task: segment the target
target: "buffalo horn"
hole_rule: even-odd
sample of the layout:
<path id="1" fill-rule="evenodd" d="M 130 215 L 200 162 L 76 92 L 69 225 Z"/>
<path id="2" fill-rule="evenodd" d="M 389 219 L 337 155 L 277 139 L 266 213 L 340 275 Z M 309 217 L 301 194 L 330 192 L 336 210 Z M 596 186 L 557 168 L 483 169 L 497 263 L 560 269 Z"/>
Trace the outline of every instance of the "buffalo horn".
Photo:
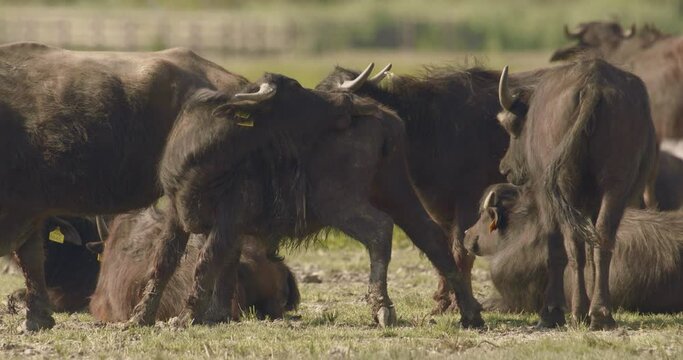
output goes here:
<path id="1" fill-rule="evenodd" d="M 374 84 L 379 84 L 388 74 L 392 67 L 392 63 L 390 63 L 387 65 L 374 76 L 368 80 L 370 82 Z"/>
<path id="2" fill-rule="evenodd" d="M 266 100 L 270 98 L 275 95 L 276 91 L 275 87 L 269 83 L 262 83 L 259 88 L 258 92 L 252 93 L 238 93 L 233 96 L 234 99 L 243 100 L 249 100 L 258 102 Z"/>
<path id="3" fill-rule="evenodd" d="M 579 38 L 582 34 L 584 29 L 580 26 L 574 30 L 570 30 L 568 26 L 565 23 L 564 28 L 565 36 L 570 39 L 574 39 Z"/>
<path id="4" fill-rule="evenodd" d="M 96 216 L 96 224 L 98 235 L 100 236 L 100 240 L 103 241 L 107 239 L 109 235 L 109 230 L 108 226 L 102 216 Z"/>
<path id="5" fill-rule="evenodd" d="M 627 30 L 622 32 L 622 37 L 626 38 L 630 38 L 635 35 L 636 31 L 636 27 L 635 24 L 632 24 L 630 28 Z"/>
<path id="6" fill-rule="evenodd" d="M 500 104 L 504 110 L 508 110 L 509 111 L 514 102 L 514 98 L 510 92 L 508 85 L 508 66 L 506 65 L 502 71 L 499 84 L 499 98 Z"/>
<path id="7" fill-rule="evenodd" d="M 374 63 L 370 63 L 365 70 L 354 79 L 352 80 L 347 80 L 340 84 L 340 89 L 346 89 L 344 90 L 354 91 L 360 88 L 365 82 L 368 78 L 371 72 L 374 67 Z"/>
<path id="8" fill-rule="evenodd" d="M 495 195 L 493 190 L 489 192 L 482 205 L 484 209 L 495 206 Z"/>

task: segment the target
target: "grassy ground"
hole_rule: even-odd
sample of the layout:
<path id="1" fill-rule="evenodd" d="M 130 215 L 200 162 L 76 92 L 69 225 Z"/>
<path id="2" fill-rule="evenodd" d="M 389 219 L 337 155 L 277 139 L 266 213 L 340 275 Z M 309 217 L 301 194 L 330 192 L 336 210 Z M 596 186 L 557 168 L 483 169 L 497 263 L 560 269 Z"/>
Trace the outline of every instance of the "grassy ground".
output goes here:
<path id="1" fill-rule="evenodd" d="M 482 331 L 462 330 L 458 327 L 459 315 L 430 316 L 431 295 L 436 285 L 434 274 L 429 264 L 408 242 L 401 234 L 397 232 L 389 277 L 390 293 L 397 308 L 400 324 L 393 328 L 382 329 L 374 325 L 363 299 L 368 271 L 368 258 L 364 250 L 352 240 L 333 238 L 325 247 L 316 246 L 304 251 L 286 254 L 286 260 L 300 279 L 317 277 L 321 283 L 300 283 L 303 301 L 300 310 L 279 321 L 259 321 L 248 315 L 244 321 L 214 327 L 196 326 L 180 331 L 171 329 L 161 324 L 151 328 L 138 328 L 125 331 L 95 323 L 88 314 L 56 315 L 57 325 L 53 330 L 28 335 L 20 334 L 15 330 L 22 320 L 21 316 L 2 313 L 0 317 L 0 358 L 84 357 L 93 358 L 393 358 L 403 359 L 476 357 L 481 358 L 548 358 L 552 359 L 581 358 L 619 359 L 630 358 L 681 358 L 683 354 L 683 315 L 665 315 L 649 316 L 618 312 L 619 330 L 609 332 L 589 332 L 584 328 L 540 332 L 530 329 L 536 320 L 535 314 L 516 314 L 484 313 L 488 328 Z M 485 263 L 480 261 L 475 270 L 475 293 L 480 300 L 491 291 Z M 20 276 L 2 275 L 0 279 L 0 298 L 22 284 Z"/>

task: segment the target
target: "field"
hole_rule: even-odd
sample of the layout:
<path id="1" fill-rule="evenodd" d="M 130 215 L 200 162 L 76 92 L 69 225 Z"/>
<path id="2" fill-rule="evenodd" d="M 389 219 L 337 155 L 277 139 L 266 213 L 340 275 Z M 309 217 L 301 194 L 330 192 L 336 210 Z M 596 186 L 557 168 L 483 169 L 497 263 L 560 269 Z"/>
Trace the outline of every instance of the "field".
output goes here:
<path id="1" fill-rule="evenodd" d="M 484 313 L 487 329 L 480 331 L 459 329 L 459 314 L 435 316 L 429 314 L 433 304 L 431 296 L 436 287 L 436 276 L 428 262 L 409 242 L 401 232 L 397 230 L 389 276 L 390 292 L 399 316 L 399 326 L 384 329 L 376 326 L 363 299 L 369 267 L 368 255 L 359 244 L 340 235 L 331 235 L 326 243 L 312 245 L 309 249 L 285 253 L 286 260 L 300 280 L 302 303 L 299 310 L 278 321 L 259 321 L 249 314 L 240 322 L 211 327 L 197 326 L 178 331 L 161 324 L 154 327 L 122 330 L 118 327 L 98 324 L 87 314 L 56 314 L 57 325 L 53 330 L 32 334 L 21 334 L 16 330 L 23 316 L 6 314 L 4 300 L 7 294 L 23 285 L 22 277 L 15 275 L 0 275 L 0 358 L 88 357 L 93 358 L 388 358 L 406 359 L 475 357 L 480 358 L 549 358 L 554 359 L 577 358 L 621 359 L 630 358 L 683 358 L 683 315 L 645 315 L 620 312 L 615 316 L 620 325 L 618 330 L 607 332 L 590 332 L 585 328 L 569 328 L 552 331 L 536 331 L 532 329 L 537 319 L 535 314 Z M 509 63 L 514 72 L 546 65 L 550 53 L 546 51 L 508 53 L 398 52 L 392 51 L 340 52 L 303 57 L 285 55 L 265 58 L 207 56 L 229 69 L 256 80 L 265 69 L 294 77 L 311 87 L 337 64 L 359 69 L 374 60 L 379 67 L 391 61 L 397 74 L 418 72 L 422 64 L 474 65 L 478 62 L 495 69 Z M 479 260 L 474 271 L 475 295 L 481 300 L 490 294 L 492 287 L 488 275 L 486 262 Z"/>
<path id="2" fill-rule="evenodd" d="M 287 262 L 298 276 L 303 299 L 300 310 L 279 321 L 258 321 L 248 314 L 242 322 L 210 327 L 198 326 L 178 331 L 159 324 L 155 327 L 124 330 L 95 323 L 88 314 L 57 314 L 57 327 L 52 330 L 29 335 L 20 334 L 15 330 L 22 320 L 22 316 L 2 314 L 0 318 L 0 358 L 86 357 L 95 358 L 373 358 L 409 359 L 470 357 L 499 359 L 546 358 L 554 359 L 579 358 L 622 359 L 629 358 L 681 358 L 683 354 L 683 315 L 664 315 L 648 316 L 621 312 L 616 315 L 621 328 L 610 332 L 589 332 L 584 327 L 540 332 L 531 329 L 537 318 L 534 314 L 517 314 L 483 313 L 488 329 L 482 331 L 462 330 L 458 327 L 459 315 L 429 316 L 432 303 L 430 297 L 436 286 L 434 273 L 429 264 L 401 233 L 397 231 L 389 276 L 390 294 L 396 306 L 399 318 L 398 327 L 382 329 L 374 325 L 363 299 L 369 266 L 367 256 L 363 248 L 353 241 L 333 235 L 325 245 L 316 245 L 305 251 L 285 254 Z M 476 296 L 482 300 L 491 290 L 484 261 L 478 261 L 474 274 Z M 21 285 L 21 277 L 14 275 L 1 275 L 0 280 L 0 298 Z"/>

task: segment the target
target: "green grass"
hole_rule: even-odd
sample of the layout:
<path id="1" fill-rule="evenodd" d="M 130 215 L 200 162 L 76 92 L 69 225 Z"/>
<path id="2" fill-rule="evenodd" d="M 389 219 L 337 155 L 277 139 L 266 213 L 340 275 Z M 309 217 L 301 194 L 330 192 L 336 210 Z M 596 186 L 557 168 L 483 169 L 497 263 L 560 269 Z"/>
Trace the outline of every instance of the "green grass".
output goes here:
<path id="1" fill-rule="evenodd" d="M 53 330 L 26 335 L 15 331 L 23 316 L 0 314 L 0 358 L 84 357 L 93 358 L 341 358 L 394 359 L 451 358 L 469 357 L 500 359 L 548 358 L 553 359 L 580 358 L 620 359 L 631 358 L 680 358 L 683 354 L 683 315 L 639 315 L 631 313 L 617 313 L 621 328 L 608 332 L 588 332 L 585 328 L 538 332 L 531 329 L 536 320 L 535 314 L 514 314 L 484 313 L 488 328 L 483 331 L 463 330 L 459 328 L 457 314 L 430 317 L 431 295 L 436 286 L 435 277 L 430 265 L 398 231 L 389 276 L 390 292 L 399 316 L 398 326 L 385 329 L 375 326 L 363 298 L 368 270 L 368 257 L 364 250 L 353 241 L 340 236 L 331 237 L 325 245 L 286 254 L 286 260 L 300 279 L 305 274 L 316 273 L 323 283 L 301 283 L 302 303 L 299 311 L 280 321 L 259 321 L 249 315 L 241 322 L 210 327 L 196 326 L 177 331 L 161 324 L 154 327 L 124 330 L 95 323 L 89 314 L 56 314 L 57 325 Z M 476 295 L 481 299 L 490 291 L 491 283 L 487 280 L 486 263 L 479 261 L 474 271 Z M 0 278 L 0 298 L 21 285 L 21 277 L 2 274 Z"/>

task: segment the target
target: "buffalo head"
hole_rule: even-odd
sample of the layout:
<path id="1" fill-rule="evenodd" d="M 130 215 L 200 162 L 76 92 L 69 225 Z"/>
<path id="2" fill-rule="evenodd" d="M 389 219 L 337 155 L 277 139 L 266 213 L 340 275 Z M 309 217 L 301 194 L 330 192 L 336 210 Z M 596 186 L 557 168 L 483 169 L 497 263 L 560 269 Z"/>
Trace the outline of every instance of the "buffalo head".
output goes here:
<path id="1" fill-rule="evenodd" d="M 491 186 L 485 191 L 484 196 L 480 204 L 479 218 L 477 222 L 465 232 L 465 236 L 464 243 L 469 252 L 479 256 L 487 256 L 495 254 L 504 244 L 507 238 L 509 214 L 516 203 L 520 195 L 520 189 L 516 186 L 509 184 L 497 184 Z"/>
<path id="2" fill-rule="evenodd" d="M 508 68 L 506 65 L 501 74 L 499 85 L 499 99 L 502 110 L 497 117 L 502 127 L 507 131 L 510 136 L 510 141 L 508 149 L 500 164 L 499 169 L 502 175 L 506 176 L 507 180 L 513 184 L 520 185 L 527 180 L 527 167 L 524 155 L 524 146 L 521 136 L 528 110 L 528 103 L 529 95 L 527 91 L 522 91 L 513 94 L 508 85 Z"/>
<path id="3" fill-rule="evenodd" d="M 351 92 L 359 91 L 365 84 L 377 85 L 388 76 L 391 75 L 392 64 L 388 64 L 373 76 L 369 77 L 374 67 L 374 63 L 370 63 L 365 70 L 359 73 L 354 71 L 339 67 L 337 67 L 324 79 L 315 88 L 319 90 L 334 91 L 339 90 Z"/>
<path id="4" fill-rule="evenodd" d="M 559 49 L 551 56 L 551 61 L 571 60 L 580 56 L 601 57 L 608 55 L 621 45 L 622 41 L 632 38 L 636 33 L 635 24 L 625 31 L 617 22 L 595 22 L 581 23 L 574 29 L 570 29 L 566 24 L 564 28 L 565 34 L 568 39 L 577 41 L 576 43 Z"/>

